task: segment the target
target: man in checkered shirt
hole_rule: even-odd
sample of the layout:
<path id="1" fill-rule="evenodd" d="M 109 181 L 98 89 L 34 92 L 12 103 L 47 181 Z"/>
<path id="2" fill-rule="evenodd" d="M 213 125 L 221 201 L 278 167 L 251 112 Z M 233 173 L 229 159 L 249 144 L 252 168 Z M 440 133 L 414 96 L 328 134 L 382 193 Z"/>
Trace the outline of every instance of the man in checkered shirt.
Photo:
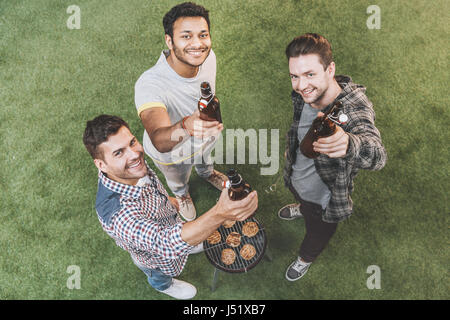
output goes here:
<path id="1" fill-rule="evenodd" d="M 295 281 L 305 275 L 310 265 L 324 249 L 335 232 L 338 222 L 345 220 L 352 214 L 353 203 L 350 196 L 353 190 L 353 181 L 359 169 L 378 170 L 384 167 L 387 157 L 379 132 L 374 123 L 375 115 L 372 105 L 365 94 L 365 88 L 352 82 L 351 78 L 346 76 L 335 76 L 335 64 L 333 60 L 330 43 L 321 35 L 309 33 L 296 38 L 286 47 L 286 55 L 288 59 L 290 76 L 293 90 L 292 95 L 294 110 L 293 122 L 287 136 L 286 163 L 284 173 L 285 184 L 295 196 L 297 203 L 287 205 L 279 210 L 278 215 L 283 221 L 303 217 L 305 221 L 306 234 L 300 248 L 298 256 L 288 268 L 285 274 L 288 281 Z M 314 151 L 320 154 L 317 158 L 311 159 L 302 154 L 299 145 L 317 116 L 328 111 L 338 101 L 342 103 L 344 113 L 347 117 L 347 121 L 336 126 L 337 130 L 332 136 L 317 139 L 313 144 Z"/>
<path id="2" fill-rule="evenodd" d="M 248 197 L 240 201 L 231 201 L 228 196 L 227 189 L 223 189 L 217 204 L 194 221 L 184 222 L 178 216 L 178 203 L 176 199 L 169 196 L 154 172 L 146 164 L 142 145 L 130 131 L 127 123 L 119 117 L 107 115 L 101 115 L 87 123 L 83 138 L 84 143 L 99 170 L 98 189 L 96 203 L 96 209 L 99 221 L 107 234 L 115 240 L 118 246 L 129 252 L 134 262 L 147 276 L 149 284 L 160 292 L 167 294 L 178 299 L 189 299 L 195 296 L 197 290 L 192 284 L 172 278 L 181 274 L 189 254 L 203 251 L 202 242 L 226 220 L 245 220 L 256 210 L 258 201 L 256 192 L 252 192 Z"/>

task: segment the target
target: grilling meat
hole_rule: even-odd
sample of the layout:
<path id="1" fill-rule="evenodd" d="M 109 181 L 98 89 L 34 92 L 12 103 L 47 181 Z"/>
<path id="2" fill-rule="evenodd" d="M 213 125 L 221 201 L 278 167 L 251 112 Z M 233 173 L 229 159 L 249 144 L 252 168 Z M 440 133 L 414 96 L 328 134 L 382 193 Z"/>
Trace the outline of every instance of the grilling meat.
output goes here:
<path id="1" fill-rule="evenodd" d="M 221 241 L 221 237 L 220 233 L 216 230 L 205 240 L 209 241 L 207 242 L 212 245 L 215 244 L 219 243 Z"/>
<path id="2" fill-rule="evenodd" d="M 241 248 L 240 253 L 240 254 L 245 260 L 249 260 L 252 258 L 253 258 L 256 253 L 256 250 L 254 246 L 250 244 L 246 244 Z"/>
<path id="3" fill-rule="evenodd" d="M 236 222 L 237 221 L 231 220 L 226 220 L 222 225 L 226 228 L 231 228 Z"/>
<path id="4" fill-rule="evenodd" d="M 230 265 L 235 261 L 236 255 L 233 249 L 227 248 L 222 251 L 221 258 L 222 262 L 227 265 Z"/>
<path id="5" fill-rule="evenodd" d="M 241 240 L 241 236 L 239 233 L 235 232 L 231 232 L 228 236 L 226 240 L 226 242 L 229 246 L 234 247 L 236 247 L 240 245 Z"/>
<path id="6" fill-rule="evenodd" d="M 252 237 L 256 235 L 259 231 L 259 230 L 258 226 L 256 222 L 248 222 L 243 225 L 242 230 L 243 235 L 247 236 L 248 237 Z"/>

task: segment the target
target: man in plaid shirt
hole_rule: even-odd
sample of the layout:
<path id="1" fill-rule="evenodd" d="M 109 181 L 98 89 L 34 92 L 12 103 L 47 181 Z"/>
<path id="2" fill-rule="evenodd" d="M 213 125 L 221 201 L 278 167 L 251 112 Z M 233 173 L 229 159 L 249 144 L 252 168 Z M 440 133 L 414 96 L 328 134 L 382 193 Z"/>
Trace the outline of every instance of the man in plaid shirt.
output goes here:
<path id="1" fill-rule="evenodd" d="M 335 76 L 335 65 L 332 57 L 331 46 L 325 38 L 317 34 L 305 34 L 294 39 L 287 47 L 286 53 L 289 63 L 289 70 L 293 89 L 292 96 L 294 111 L 293 122 L 287 136 L 286 161 L 284 172 L 285 184 L 294 195 L 298 203 L 286 205 L 278 211 L 278 215 L 281 219 L 290 220 L 301 217 L 305 220 L 306 234 L 300 248 L 299 255 L 286 271 L 286 280 L 293 281 L 300 279 L 307 271 L 310 265 L 323 250 L 336 230 L 338 222 L 343 221 L 351 215 L 353 204 L 350 196 L 353 190 L 353 181 L 359 169 L 378 170 L 384 167 L 387 157 L 379 132 L 374 123 L 375 115 L 372 104 L 366 96 L 364 87 L 353 83 L 349 76 Z M 343 104 L 343 113 L 348 117 L 347 121 L 336 126 L 338 130 L 331 136 L 318 139 L 313 145 L 314 151 L 320 154 L 316 159 L 307 158 L 300 150 L 299 145 L 316 117 L 328 111 L 338 100 Z"/>
<path id="2" fill-rule="evenodd" d="M 115 240 L 118 246 L 129 252 L 134 262 L 147 276 L 149 284 L 159 291 L 179 299 L 188 299 L 195 296 L 197 290 L 192 284 L 172 278 L 181 273 L 189 254 L 203 251 L 202 242 L 226 220 L 245 220 L 257 209 L 257 195 L 254 191 L 245 199 L 238 201 L 229 200 L 227 189 L 223 189 L 219 200 L 215 206 L 194 221 L 184 222 L 178 216 L 178 203 L 176 199 L 169 196 L 154 172 L 146 164 L 142 146 L 130 131 L 127 123 L 119 117 L 102 115 L 88 122 L 83 137 L 83 141 L 95 164 L 99 171 L 98 189 L 96 203 L 96 209 L 99 221 L 107 234 Z"/>

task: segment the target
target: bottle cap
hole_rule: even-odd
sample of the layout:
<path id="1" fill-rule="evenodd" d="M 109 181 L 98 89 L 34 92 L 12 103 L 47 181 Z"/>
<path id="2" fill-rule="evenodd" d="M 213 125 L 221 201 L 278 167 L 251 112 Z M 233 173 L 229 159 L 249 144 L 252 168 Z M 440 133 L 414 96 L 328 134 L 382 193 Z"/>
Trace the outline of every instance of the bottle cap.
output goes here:
<path id="1" fill-rule="evenodd" d="M 201 83 L 201 88 L 208 89 L 210 86 L 209 82 L 205 81 Z"/>
<path id="2" fill-rule="evenodd" d="M 348 116 L 345 114 L 340 114 L 339 117 L 339 121 L 341 124 L 345 124 L 348 120 Z"/>

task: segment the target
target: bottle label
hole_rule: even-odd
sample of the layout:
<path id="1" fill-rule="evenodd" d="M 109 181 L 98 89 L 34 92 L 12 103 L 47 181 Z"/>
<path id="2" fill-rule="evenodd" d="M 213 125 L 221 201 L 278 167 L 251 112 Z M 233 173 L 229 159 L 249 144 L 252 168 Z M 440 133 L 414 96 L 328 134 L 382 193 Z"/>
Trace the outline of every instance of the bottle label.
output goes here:
<path id="1" fill-rule="evenodd" d="M 199 106 L 203 109 L 207 107 L 208 102 L 206 100 L 202 99 L 199 101 Z"/>

